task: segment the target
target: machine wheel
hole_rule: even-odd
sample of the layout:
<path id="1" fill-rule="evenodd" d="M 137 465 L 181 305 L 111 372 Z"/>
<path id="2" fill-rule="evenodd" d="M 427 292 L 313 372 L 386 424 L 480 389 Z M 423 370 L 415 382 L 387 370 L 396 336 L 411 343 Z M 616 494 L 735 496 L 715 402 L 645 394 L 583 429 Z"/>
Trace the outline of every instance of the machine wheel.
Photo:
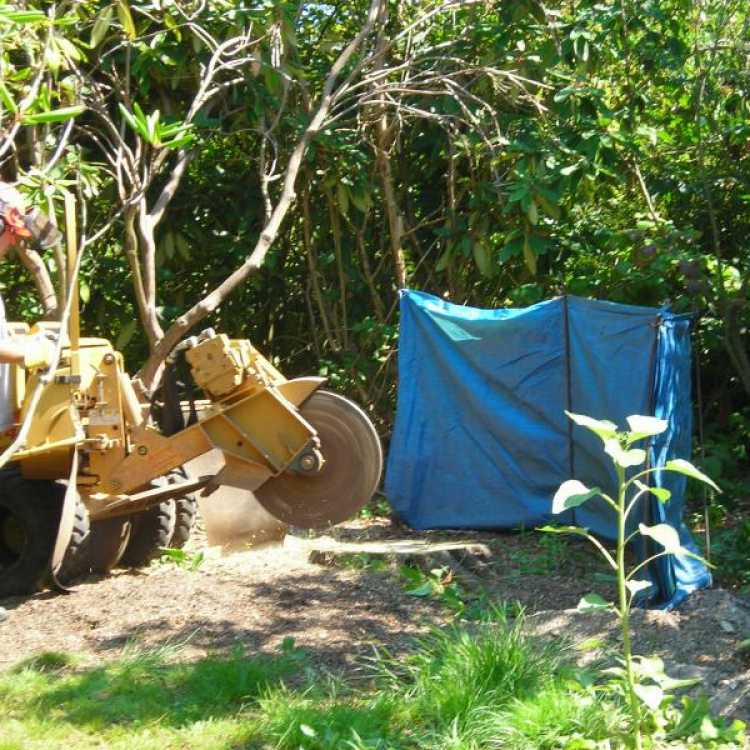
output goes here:
<path id="1" fill-rule="evenodd" d="M 173 501 L 175 505 L 175 526 L 170 542 L 165 546 L 176 549 L 182 549 L 189 539 L 198 515 L 198 504 L 195 495 L 190 494 L 177 497 Z M 186 481 L 189 477 L 188 472 L 181 466 L 169 472 L 166 480 L 171 484 Z"/>
<path id="2" fill-rule="evenodd" d="M 106 519 L 91 521 L 91 528 L 90 541 L 88 547 L 88 559 L 91 572 L 101 574 L 107 574 L 117 565 L 123 556 L 129 541 L 131 533 L 131 523 L 128 517 L 117 517 Z"/>
<path id="3" fill-rule="evenodd" d="M 89 573 L 91 569 L 90 555 L 91 537 L 91 527 L 87 510 L 84 504 L 79 498 L 76 505 L 74 522 L 70 540 L 57 576 L 61 583 L 66 584 Z"/>
<path id="4" fill-rule="evenodd" d="M 307 528 L 319 528 L 338 523 L 352 516 L 370 499 L 378 487 L 382 470 L 382 450 L 376 430 L 365 413 L 354 403 L 336 394 L 325 391 L 317 391 L 300 408 L 301 415 L 318 431 L 325 463 L 321 471 L 315 473 L 287 472 L 265 482 L 254 494 L 263 507 L 278 519 L 291 525 Z"/>
<path id="5" fill-rule="evenodd" d="M 198 506 L 196 498 L 192 494 L 174 499 L 176 520 L 173 535 L 167 546 L 173 548 L 182 549 L 189 539 L 198 514 Z"/>
<path id="6" fill-rule="evenodd" d="M 61 486 L 50 481 L 28 480 L 12 470 L 0 473 L 0 597 L 28 594 L 39 590 L 44 584 L 57 533 L 60 511 Z"/>
<path id="7" fill-rule="evenodd" d="M 106 574 L 120 561 L 130 537 L 130 521 L 126 518 L 118 518 L 90 521 L 86 506 L 79 500 L 77 505 L 71 538 L 57 576 L 64 585 L 91 573 Z"/>
<path id="8" fill-rule="evenodd" d="M 175 531 L 176 519 L 175 501 L 167 500 L 144 511 L 131 516 L 132 529 L 129 542 L 119 563 L 125 567 L 142 567 L 146 565 L 158 555 L 160 548 L 168 547 Z"/>

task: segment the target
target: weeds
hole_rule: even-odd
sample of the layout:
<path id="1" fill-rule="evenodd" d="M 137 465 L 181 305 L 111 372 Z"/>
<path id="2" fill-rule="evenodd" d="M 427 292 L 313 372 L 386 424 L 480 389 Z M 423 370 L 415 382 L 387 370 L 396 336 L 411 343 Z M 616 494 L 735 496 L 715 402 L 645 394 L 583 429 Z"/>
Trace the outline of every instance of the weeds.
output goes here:
<path id="1" fill-rule="evenodd" d="M 372 662 L 372 680 L 359 689 L 314 671 L 306 654 L 287 638 L 276 655 L 249 658 L 239 648 L 228 656 L 212 656 L 192 663 L 180 662 L 179 643 L 150 651 L 131 650 L 118 660 L 91 669 L 63 654 L 42 655 L 0 675 L 0 750 L 106 748 L 110 750 L 228 750 L 234 748 L 273 750 L 618 750 L 627 746 L 627 724 L 622 693 L 613 692 L 609 682 L 570 667 L 566 649 L 525 635 L 522 614 L 511 622 L 508 607 L 488 607 L 480 621 L 436 629 L 419 641 L 404 659 L 380 655 Z M 709 719 L 706 701 L 683 699 L 681 703 L 672 702 L 648 724 L 648 748 L 741 748 L 743 726 L 718 723 Z"/>
<path id="2" fill-rule="evenodd" d="M 521 577 L 530 575 L 545 576 L 557 573 L 571 560 L 572 554 L 566 540 L 558 536 L 540 536 L 538 540 L 538 548 L 532 551 L 521 546 L 516 550 L 514 550 L 511 562 L 515 568 L 514 573 Z M 525 530 L 521 530 L 521 535 L 531 533 Z"/>
<path id="3" fill-rule="evenodd" d="M 205 554 L 201 550 L 195 553 L 191 553 L 179 548 L 161 548 L 158 560 L 158 564 L 171 564 L 189 571 L 197 571 L 205 561 Z"/>
<path id="4" fill-rule="evenodd" d="M 377 492 L 373 497 L 358 513 L 359 518 L 366 520 L 372 520 L 380 518 L 389 518 L 392 512 L 392 509 L 386 497 Z"/>
<path id="5" fill-rule="evenodd" d="M 404 583 L 404 590 L 408 595 L 421 598 L 436 598 L 459 617 L 467 611 L 467 602 L 470 597 L 461 587 L 455 577 L 452 570 L 447 566 L 436 568 L 426 572 L 416 567 L 402 564 L 399 568 L 399 573 Z"/>
<path id="6" fill-rule="evenodd" d="M 455 725 L 462 732 L 471 727 L 485 706 L 500 708 L 512 700 L 527 697 L 546 685 L 560 667 L 559 650 L 542 643 L 531 643 L 521 630 L 522 623 L 506 624 L 504 613 L 496 609 L 493 619 L 482 622 L 473 629 L 457 626 L 435 631 L 421 641 L 415 653 L 401 664 L 392 664 L 390 689 L 401 691 L 408 700 L 410 721 L 426 721 L 439 732 L 446 733 Z"/>

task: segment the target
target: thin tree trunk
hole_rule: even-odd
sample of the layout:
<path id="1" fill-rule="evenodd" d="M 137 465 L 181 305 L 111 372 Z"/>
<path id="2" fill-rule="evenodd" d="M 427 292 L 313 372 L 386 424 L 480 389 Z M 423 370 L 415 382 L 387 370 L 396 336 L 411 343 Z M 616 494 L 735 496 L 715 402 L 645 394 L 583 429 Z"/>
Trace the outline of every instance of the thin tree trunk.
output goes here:
<path id="1" fill-rule="evenodd" d="M 302 198 L 303 226 L 303 240 L 308 266 L 310 284 L 327 340 L 332 350 L 339 351 L 341 347 L 335 335 L 323 297 L 318 275 L 317 260 L 314 249 L 311 229 L 312 223 L 309 200 L 309 188 L 307 184 L 303 187 Z"/>
<path id="2" fill-rule="evenodd" d="M 348 329 L 347 292 L 347 280 L 343 265 L 342 236 L 339 211 L 329 190 L 326 190 L 326 195 L 333 238 L 339 287 L 340 329 L 340 335 L 343 348 L 348 350 Z"/>
<path id="3" fill-rule="evenodd" d="M 359 33 L 345 48 L 334 63 L 326 79 L 317 109 L 291 154 L 285 171 L 281 193 L 269 220 L 265 224 L 252 252 L 246 261 L 208 294 L 182 315 L 172 324 L 155 347 L 138 374 L 142 388 L 150 394 L 158 382 L 166 358 L 174 347 L 190 329 L 214 311 L 228 295 L 261 267 L 295 198 L 295 184 L 309 144 L 325 122 L 333 102 L 334 90 L 339 76 L 355 53 L 369 35 L 381 15 L 385 0 L 372 0 L 366 21 Z"/>
<path id="4" fill-rule="evenodd" d="M 398 288 L 405 288 L 407 283 L 405 259 L 402 244 L 402 238 L 404 230 L 404 223 L 398 207 L 393 180 L 389 149 L 390 132 L 386 113 L 383 112 L 376 126 L 376 136 L 377 142 L 376 149 L 377 161 L 383 189 L 386 211 L 388 220 L 391 250 L 393 256 L 394 272 Z"/>
<path id="5" fill-rule="evenodd" d="M 31 276 L 44 309 L 44 319 L 54 320 L 59 318 L 60 309 L 57 295 L 48 269 L 38 252 L 20 244 L 16 249 L 20 260 Z"/>
<path id="6" fill-rule="evenodd" d="M 377 318 L 381 323 L 385 322 L 386 315 L 384 302 L 378 293 L 368 254 L 364 236 L 365 231 L 369 218 L 369 212 L 365 217 L 361 230 L 352 225 L 356 238 L 356 242 L 365 279 L 369 289 L 374 311 Z"/>
<path id="7" fill-rule="evenodd" d="M 158 320 L 157 314 L 156 255 L 155 222 L 147 211 L 145 197 L 139 202 L 138 211 L 137 232 L 139 248 L 138 256 L 142 259 L 143 288 L 147 317 L 146 326 L 153 336 L 153 342 L 157 341 L 163 337 L 163 330 Z M 152 342 L 151 336 L 148 341 Z"/>
<path id="8" fill-rule="evenodd" d="M 152 326 L 152 317 L 149 311 L 148 304 L 139 257 L 139 238 L 136 230 L 137 208 L 127 208 L 124 214 L 125 236 L 125 250 L 133 280 L 134 292 L 141 322 L 143 326 L 152 352 L 156 346 L 162 333 L 160 328 L 155 330 Z"/>

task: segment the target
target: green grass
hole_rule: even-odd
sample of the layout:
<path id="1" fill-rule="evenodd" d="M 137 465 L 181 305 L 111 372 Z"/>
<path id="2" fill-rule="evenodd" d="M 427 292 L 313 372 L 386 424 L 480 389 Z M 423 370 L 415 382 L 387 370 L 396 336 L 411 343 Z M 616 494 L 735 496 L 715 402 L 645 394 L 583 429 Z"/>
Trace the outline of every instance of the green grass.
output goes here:
<path id="1" fill-rule="evenodd" d="M 238 651 L 229 656 L 213 657 L 194 662 L 175 662 L 177 648 L 131 653 L 114 662 L 91 668 L 76 667 L 74 660 L 59 654 L 48 654 L 20 664 L 0 677 L 0 705 L 4 709 L 0 721 L 0 750 L 29 750 L 33 748 L 69 748 L 107 747 L 134 750 L 177 748 L 226 748 L 243 746 L 252 736 L 251 709 L 267 691 L 284 680 L 294 680 L 301 671 L 300 652 L 292 651 L 273 657 L 247 657 Z"/>
<path id="2" fill-rule="evenodd" d="M 398 659 L 381 655 L 373 660 L 370 681 L 357 687 L 317 672 L 304 653 L 288 642 L 273 656 L 249 656 L 240 651 L 186 662 L 176 645 L 146 652 L 130 651 L 114 661 L 92 667 L 67 654 L 49 653 L 24 662 L 0 676 L 0 750 L 100 750 L 370 750 L 553 750 L 557 748 L 624 748 L 625 719 L 615 694 L 594 687 L 567 664 L 566 649 L 526 637 L 521 628 L 521 617 L 509 622 L 503 608 L 487 610 L 482 621 L 438 629 L 416 644 L 408 656 Z"/>

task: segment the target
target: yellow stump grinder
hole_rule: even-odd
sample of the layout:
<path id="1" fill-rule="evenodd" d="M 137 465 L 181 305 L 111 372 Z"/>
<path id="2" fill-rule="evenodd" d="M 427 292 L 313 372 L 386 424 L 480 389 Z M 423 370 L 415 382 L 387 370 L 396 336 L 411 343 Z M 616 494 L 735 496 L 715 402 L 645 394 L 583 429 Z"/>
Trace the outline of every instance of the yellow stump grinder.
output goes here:
<path id="1" fill-rule="evenodd" d="M 175 429 L 160 429 L 151 404 L 140 401 L 123 365 L 122 355 L 104 338 L 79 338 L 77 303 L 74 298 L 68 329 L 62 332 L 56 324 L 41 323 L 31 328 L 16 326 L 16 335 L 33 335 L 48 329 L 64 339 L 59 365 L 53 373 L 12 365 L 16 425 L 22 425 L 32 407 L 29 432 L 0 474 L 0 596 L 24 594 L 48 585 L 59 588 L 76 575 L 88 571 L 107 572 L 116 565 L 138 566 L 153 558 L 161 547 L 184 545 L 195 513 L 195 492 L 208 495 L 222 484 L 247 489 L 275 517 L 296 527 L 313 528 L 340 522 L 356 512 L 376 491 L 382 468 L 382 453 L 377 433 L 363 410 L 343 397 L 321 389 L 325 379 L 313 377 L 288 380 L 246 340 L 232 340 L 210 329 L 183 342 L 178 348 L 204 398 L 191 402 L 189 418 Z M 222 452 L 224 465 L 214 476 L 189 477 L 181 469 L 189 460 L 216 449 Z M 0 438 L 0 449 L 13 443 L 13 430 Z"/>

